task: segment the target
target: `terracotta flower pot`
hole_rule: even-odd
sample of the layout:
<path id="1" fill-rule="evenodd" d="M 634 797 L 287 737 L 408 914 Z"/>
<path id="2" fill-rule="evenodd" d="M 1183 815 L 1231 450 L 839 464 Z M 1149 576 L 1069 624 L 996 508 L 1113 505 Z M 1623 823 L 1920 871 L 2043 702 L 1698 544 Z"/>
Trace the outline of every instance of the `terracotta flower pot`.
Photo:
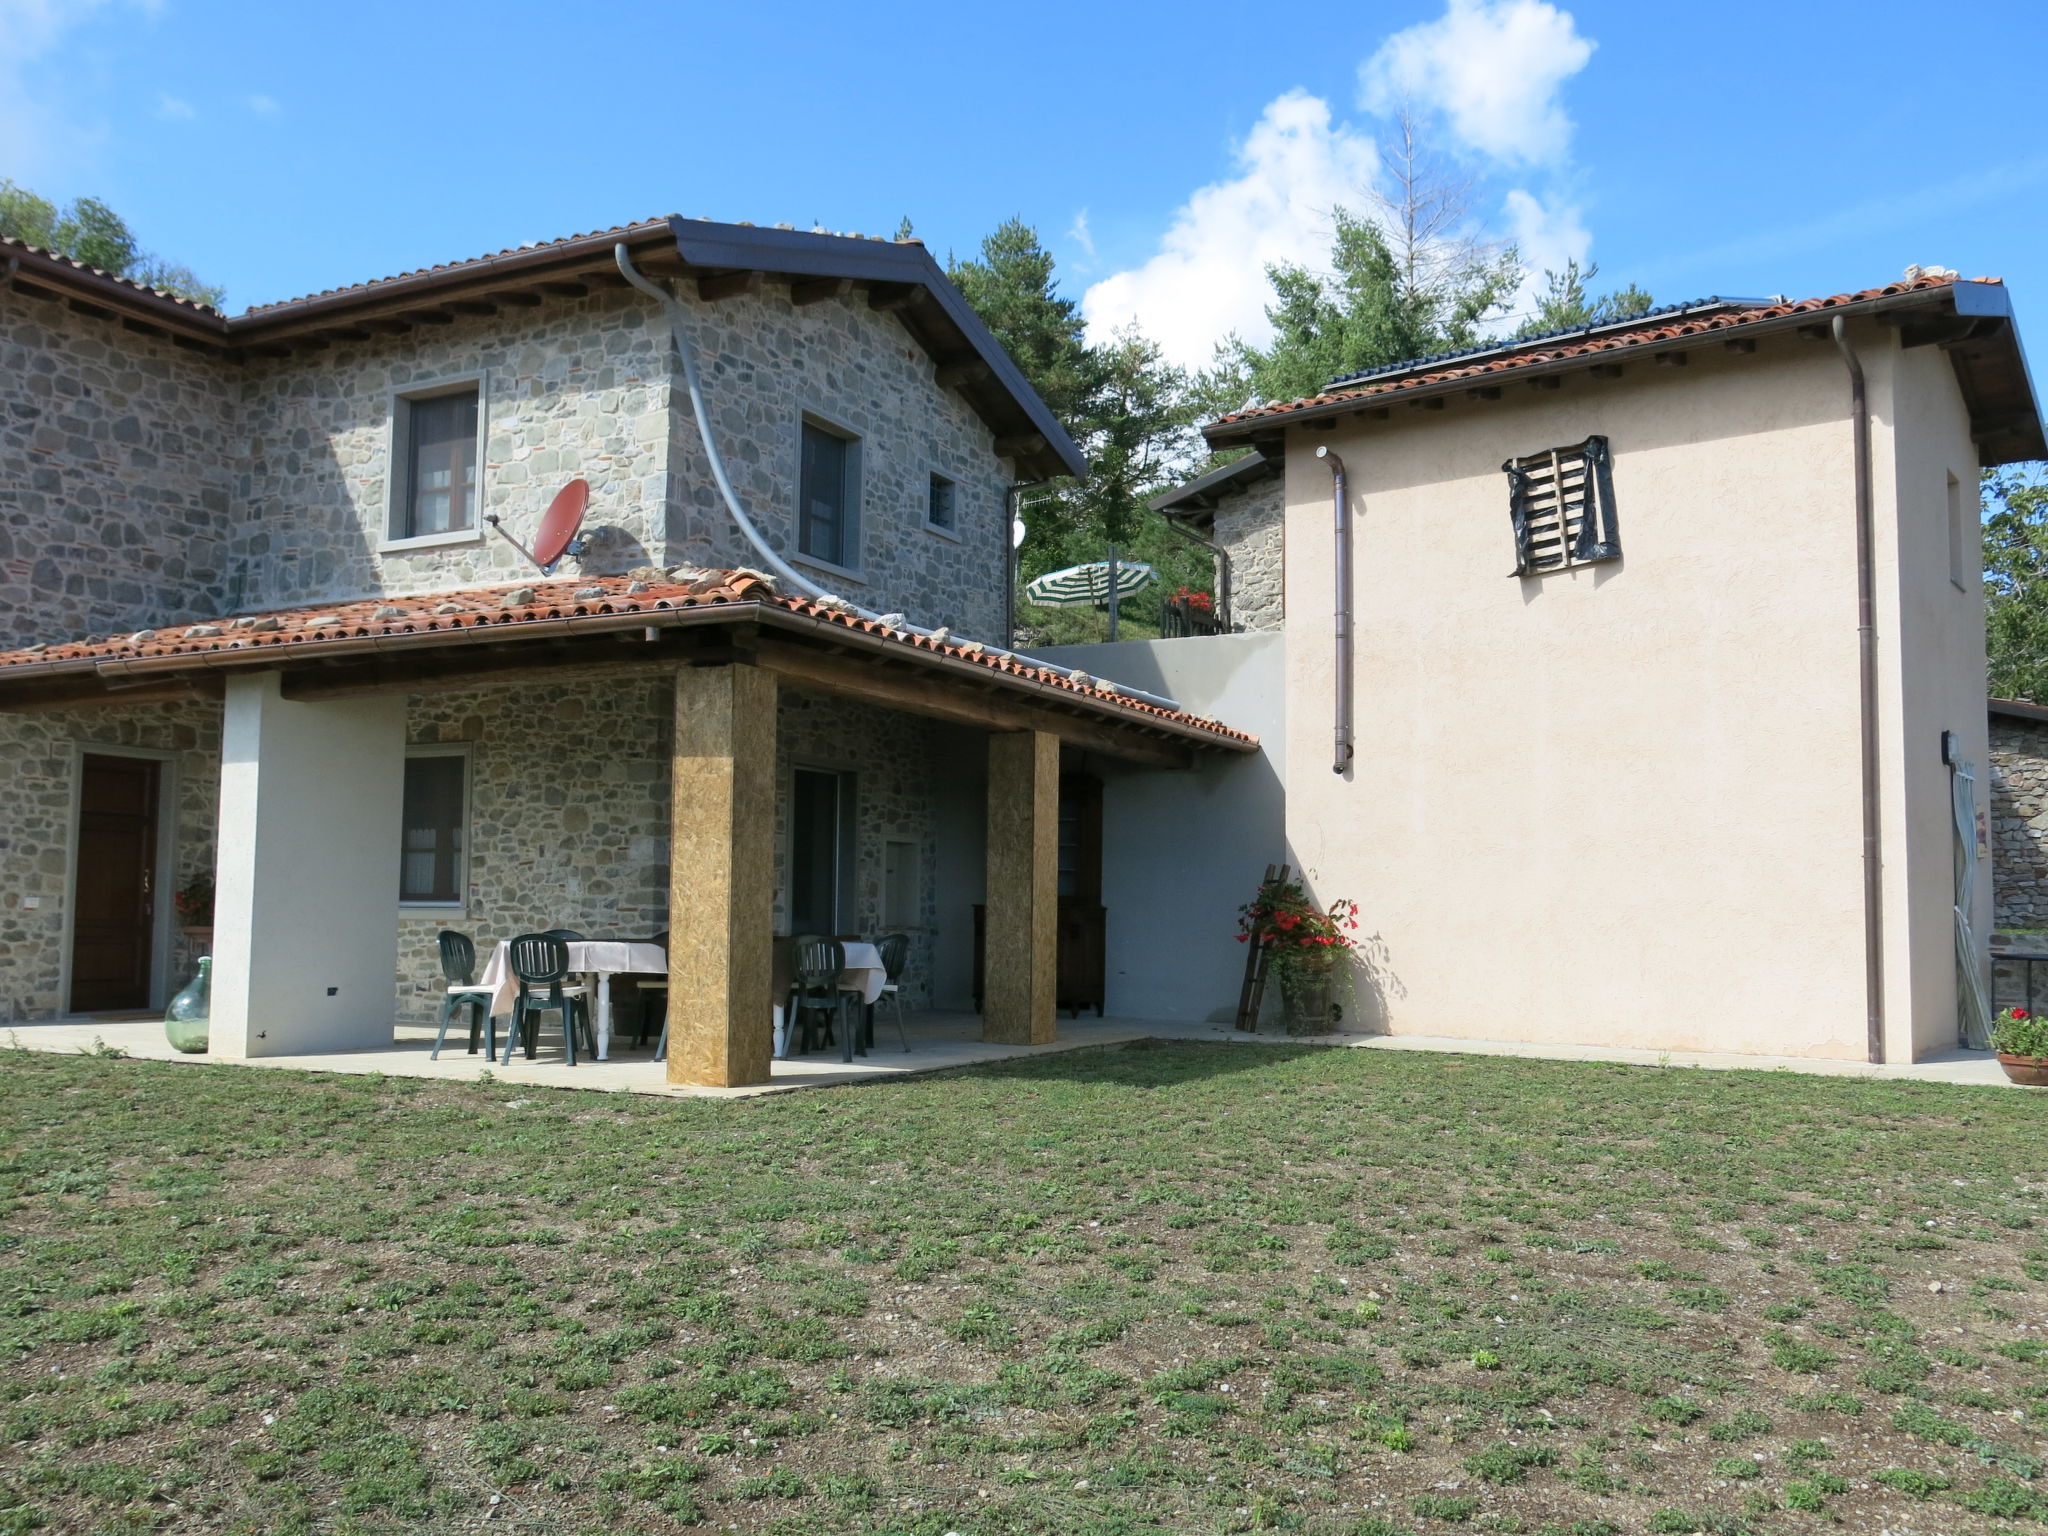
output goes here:
<path id="1" fill-rule="evenodd" d="M 2009 1079 L 2015 1083 L 2028 1086 L 2048 1087 L 2048 1057 L 2014 1055 L 2002 1051 L 1996 1054 L 1998 1060 Z"/>

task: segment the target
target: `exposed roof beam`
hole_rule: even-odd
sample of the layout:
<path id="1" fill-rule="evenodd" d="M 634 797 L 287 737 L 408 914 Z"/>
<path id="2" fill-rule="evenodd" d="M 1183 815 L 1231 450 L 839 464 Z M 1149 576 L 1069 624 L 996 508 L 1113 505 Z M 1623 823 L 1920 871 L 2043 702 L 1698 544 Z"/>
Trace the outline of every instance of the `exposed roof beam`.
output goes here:
<path id="1" fill-rule="evenodd" d="M 727 273 L 700 279 L 696 285 L 700 300 L 710 302 L 759 293 L 765 284 L 765 275 L 760 270 Z"/>
<path id="2" fill-rule="evenodd" d="M 791 284 L 790 296 L 793 306 L 802 307 L 850 295 L 854 287 L 853 279 L 828 277 L 797 280 Z"/>

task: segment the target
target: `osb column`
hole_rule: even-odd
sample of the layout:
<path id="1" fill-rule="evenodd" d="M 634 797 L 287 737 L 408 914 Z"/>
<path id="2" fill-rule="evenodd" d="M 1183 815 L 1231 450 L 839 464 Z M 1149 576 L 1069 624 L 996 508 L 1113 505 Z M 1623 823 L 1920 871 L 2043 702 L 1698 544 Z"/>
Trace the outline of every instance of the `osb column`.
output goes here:
<path id="1" fill-rule="evenodd" d="M 1051 1044 L 1056 1030 L 1059 739 L 1043 732 L 1008 732 L 990 736 L 987 812 L 983 1038 L 993 1043 Z"/>
<path id="2" fill-rule="evenodd" d="M 745 664 L 678 671 L 673 756 L 667 1079 L 670 1083 L 729 1087 L 768 1082 L 771 1058 L 773 869 L 777 687 L 773 676 Z"/>

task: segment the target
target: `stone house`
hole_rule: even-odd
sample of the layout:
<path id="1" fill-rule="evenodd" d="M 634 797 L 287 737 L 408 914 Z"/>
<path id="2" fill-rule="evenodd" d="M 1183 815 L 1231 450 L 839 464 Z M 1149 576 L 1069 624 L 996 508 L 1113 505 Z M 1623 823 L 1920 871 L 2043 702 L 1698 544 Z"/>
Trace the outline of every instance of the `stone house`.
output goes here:
<path id="1" fill-rule="evenodd" d="M 1904 1062 L 1979 1035 L 1997 859 L 2000 921 L 2048 910 L 2031 836 L 2037 785 L 1987 740 L 1977 490 L 1980 467 L 2045 456 L 2042 425 L 2006 287 L 1917 269 L 1885 287 L 1798 302 L 1706 300 L 1627 320 L 1393 366 L 1210 423 L 1212 448 L 1253 451 L 1153 503 L 1230 551 L 1238 627 L 1250 633 L 1094 651 L 1095 666 L 1143 682 L 1142 657 L 1201 643 L 1239 696 L 1276 702 L 1258 726 L 1277 789 L 1239 819 L 1255 833 L 1241 848 L 1222 817 L 1202 823 L 1241 871 L 1289 860 L 1321 900 L 1356 898 L 1363 915 L 1348 1016 L 1369 1028 L 1418 1036 Z M 1130 880 L 1181 879 L 1181 865 L 1124 839 L 1108 855 Z M 1133 780 L 1111 823 L 1145 826 L 1141 809 L 1179 791 Z M 1978 857 L 1985 812 L 1996 817 L 1995 859 Z M 1202 708 L 1203 689 L 1175 675 L 1176 697 Z M 1216 892 L 1207 927 L 1228 924 L 1227 893 Z"/>
<path id="2" fill-rule="evenodd" d="M 772 933 L 905 931 L 914 940 L 905 985 L 913 1006 L 965 1007 L 977 962 L 970 913 L 986 906 L 986 1027 L 994 1039 L 1051 1038 L 1062 788 L 1106 762 L 1169 767 L 1256 743 L 1161 700 L 1006 652 L 1013 489 L 1082 468 L 1077 450 L 920 244 L 669 218 L 507 251 L 224 316 L 11 241 L 0 243 L 0 1018 L 161 1007 L 206 943 L 215 955 L 214 1054 L 251 1057 L 376 1043 L 438 1004 L 437 932 L 451 926 L 487 941 L 551 926 L 630 937 L 670 933 L 671 1079 L 726 1084 L 764 1080 Z M 530 554 L 546 508 L 573 481 L 588 488 L 580 543 L 543 572 Z M 183 936 L 173 901 L 216 876 L 212 933 Z"/>
<path id="3" fill-rule="evenodd" d="M 1991 779 L 1989 789 L 1989 836 L 1994 878 L 1994 928 L 2006 932 L 2048 933 L 2048 707 L 2027 700 L 1990 698 L 1988 732 Z"/>

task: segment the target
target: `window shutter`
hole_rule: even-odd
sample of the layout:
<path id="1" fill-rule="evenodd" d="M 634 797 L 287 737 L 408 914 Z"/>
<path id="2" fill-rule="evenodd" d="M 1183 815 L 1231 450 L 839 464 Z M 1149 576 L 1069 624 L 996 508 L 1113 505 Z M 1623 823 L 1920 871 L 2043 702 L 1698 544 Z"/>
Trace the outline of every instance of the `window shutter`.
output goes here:
<path id="1" fill-rule="evenodd" d="M 1617 559 L 1621 553 L 1615 524 L 1609 447 L 1605 437 L 1593 436 L 1580 443 L 1506 461 L 1502 467 L 1509 479 L 1511 524 L 1514 532 L 1517 576 L 1528 576 L 1572 565 Z"/>

